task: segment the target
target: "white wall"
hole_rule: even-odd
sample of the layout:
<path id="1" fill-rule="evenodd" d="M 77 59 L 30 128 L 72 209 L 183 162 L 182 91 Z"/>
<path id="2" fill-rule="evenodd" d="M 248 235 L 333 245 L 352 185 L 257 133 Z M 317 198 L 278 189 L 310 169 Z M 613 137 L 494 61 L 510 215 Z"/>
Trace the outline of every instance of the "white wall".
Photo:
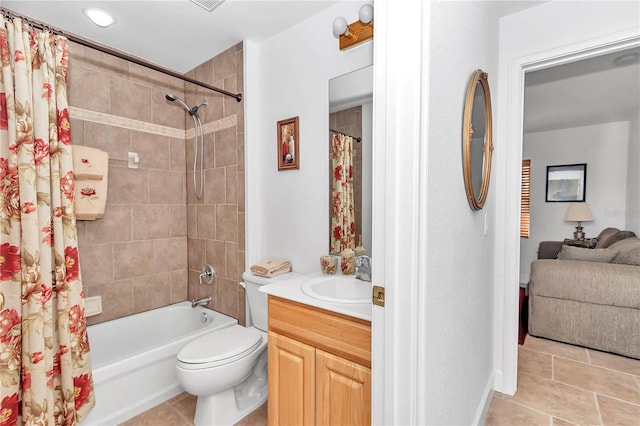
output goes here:
<path id="1" fill-rule="evenodd" d="M 573 238 L 576 223 L 563 221 L 569 203 L 557 202 L 546 202 L 546 167 L 552 165 L 587 163 L 587 169 L 585 198 L 594 218 L 593 222 L 583 222 L 584 232 L 587 237 L 595 237 L 606 227 L 625 229 L 624 214 L 612 214 L 612 212 L 624 212 L 626 208 L 627 180 L 627 158 L 629 135 L 629 122 L 618 122 L 558 130 L 524 134 L 523 159 L 531 159 L 531 225 L 529 238 L 521 238 L 520 283 L 528 283 L 531 261 L 536 260 L 539 241 L 561 241 L 566 238 Z M 635 167 L 639 166 L 636 160 Z"/>
<path id="2" fill-rule="evenodd" d="M 627 186 L 627 195 L 625 215 L 625 225 L 624 229 L 633 231 L 640 236 L 640 111 L 632 119 L 629 124 L 628 164 L 627 169 L 628 173 Z"/>
<path id="3" fill-rule="evenodd" d="M 329 107 L 328 102 L 328 83 L 330 79 L 373 63 L 372 43 L 368 42 L 346 51 L 339 51 L 338 40 L 332 35 L 332 21 L 340 15 L 350 23 L 357 20 L 359 8 L 367 2 L 342 2 L 259 44 L 247 40 L 245 52 L 246 100 L 246 157 L 247 241 L 246 268 L 267 257 L 277 256 L 291 259 L 295 271 L 310 272 L 319 270 L 319 257 L 328 253 L 329 224 L 328 159 L 327 151 Z M 300 128 L 299 139 L 300 169 L 278 172 L 276 160 L 276 121 L 299 115 Z"/>
<path id="4" fill-rule="evenodd" d="M 493 385 L 492 368 L 493 226 L 495 192 L 491 186 L 484 210 L 473 212 L 466 198 L 462 167 L 462 119 L 467 85 L 474 70 L 480 68 L 488 73 L 492 94 L 497 93 L 498 43 L 498 19 L 494 2 L 432 2 L 429 92 L 429 115 L 427 249 L 427 343 L 427 409 L 429 424 L 472 424 L 477 420 Z M 489 228 L 488 236 L 482 235 L 486 215 Z M 495 115 L 497 107 L 494 96 L 492 102 Z M 494 141 L 499 150 L 501 141 Z"/>

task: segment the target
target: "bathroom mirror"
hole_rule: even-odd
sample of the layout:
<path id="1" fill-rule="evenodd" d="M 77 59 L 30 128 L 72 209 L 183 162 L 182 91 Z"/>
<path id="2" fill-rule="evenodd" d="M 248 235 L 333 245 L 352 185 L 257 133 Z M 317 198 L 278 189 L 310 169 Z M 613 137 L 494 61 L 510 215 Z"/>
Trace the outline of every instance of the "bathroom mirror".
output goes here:
<path id="1" fill-rule="evenodd" d="M 470 205 L 473 210 L 478 210 L 482 209 L 486 200 L 489 188 L 493 147 L 492 140 L 492 118 L 491 99 L 487 73 L 479 69 L 474 71 L 467 88 L 463 120 L 463 171 L 466 194 Z"/>
<path id="2" fill-rule="evenodd" d="M 370 255 L 371 250 L 372 230 L 372 148 L 373 112 L 372 108 L 373 84 L 373 67 L 369 66 L 329 80 L 329 126 L 327 155 L 329 156 L 329 252 L 335 253 L 340 251 L 332 237 L 335 233 L 345 232 L 344 227 L 338 230 L 335 221 L 337 205 L 342 199 L 342 194 L 338 195 L 334 187 L 335 180 L 333 139 L 336 134 L 351 136 L 352 157 L 353 197 L 353 220 L 355 227 L 354 231 L 348 230 L 353 236 L 353 247 L 358 246 L 359 236 L 362 236 L 362 245 Z"/>

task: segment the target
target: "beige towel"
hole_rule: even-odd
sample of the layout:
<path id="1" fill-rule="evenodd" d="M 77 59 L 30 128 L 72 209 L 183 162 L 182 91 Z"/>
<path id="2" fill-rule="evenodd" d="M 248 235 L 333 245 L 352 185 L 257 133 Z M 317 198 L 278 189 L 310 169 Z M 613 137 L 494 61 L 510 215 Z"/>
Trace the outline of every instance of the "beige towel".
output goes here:
<path id="1" fill-rule="evenodd" d="M 103 218 L 106 205 L 108 186 L 108 152 L 98 151 L 97 155 L 93 156 L 94 160 L 101 165 L 103 172 L 101 180 L 89 179 L 80 179 L 76 178 L 74 188 L 76 215 L 76 220 L 93 220 Z"/>
<path id="2" fill-rule="evenodd" d="M 268 277 L 272 277 L 286 273 L 291 271 L 292 267 L 291 263 L 289 260 L 277 258 L 271 258 L 258 263 L 254 265 L 250 268 L 253 274 L 260 276 Z"/>
<path id="3" fill-rule="evenodd" d="M 108 153 L 107 156 L 107 163 L 104 163 L 104 152 L 98 149 L 84 146 L 74 145 L 73 150 L 74 173 L 76 180 L 102 180 L 106 170 L 108 167 Z"/>

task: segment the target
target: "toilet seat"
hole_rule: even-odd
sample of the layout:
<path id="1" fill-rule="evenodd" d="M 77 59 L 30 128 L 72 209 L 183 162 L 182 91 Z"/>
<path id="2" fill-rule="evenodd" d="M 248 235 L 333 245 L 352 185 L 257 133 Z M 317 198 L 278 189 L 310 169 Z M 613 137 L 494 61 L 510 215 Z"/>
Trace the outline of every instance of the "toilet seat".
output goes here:
<path id="1" fill-rule="evenodd" d="M 252 327 L 248 328 L 238 325 L 234 325 L 202 336 L 191 342 L 180 351 L 177 356 L 177 365 L 184 369 L 193 370 L 205 369 L 215 367 L 233 362 L 244 357 L 255 350 L 262 342 L 262 335 L 258 330 Z"/>

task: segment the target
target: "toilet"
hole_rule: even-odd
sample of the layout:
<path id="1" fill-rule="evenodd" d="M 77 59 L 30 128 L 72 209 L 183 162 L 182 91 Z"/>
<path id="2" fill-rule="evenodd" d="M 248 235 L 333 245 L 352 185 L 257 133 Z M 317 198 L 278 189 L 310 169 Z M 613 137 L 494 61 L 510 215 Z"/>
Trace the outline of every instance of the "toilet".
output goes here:
<path id="1" fill-rule="evenodd" d="M 247 271 L 242 274 L 248 302 L 246 309 L 248 326 L 234 325 L 202 336 L 185 346 L 177 355 L 176 367 L 178 380 L 186 392 L 198 397 L 194 421 L 194 425 L 231 425 L 237 422 L 265 403 L 267 398 L 267 295 L 259 291 L 260 286 L 291 278 L 299 274 L 293 272 L 270 278 L 256 276 Z"/>

